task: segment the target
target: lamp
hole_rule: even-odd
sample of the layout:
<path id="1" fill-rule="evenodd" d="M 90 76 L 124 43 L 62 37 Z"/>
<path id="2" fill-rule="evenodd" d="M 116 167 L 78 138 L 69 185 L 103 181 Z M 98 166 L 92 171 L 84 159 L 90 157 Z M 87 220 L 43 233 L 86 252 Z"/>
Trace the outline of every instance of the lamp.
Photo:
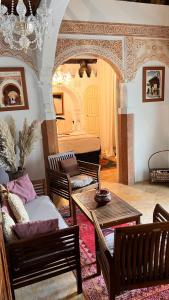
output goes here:
<path id="1" fill-rule="evenodd" d="M 82 60 L 81 64 L 80 62 L 80 67 L 78 73 L 79 73 L 79 77 L 82 78 L 84 74 L 85 71 L 87 76 L 88 77 L 90 78 L 91 72 L 91 67 L 88 65 L 86 60 Z"/>
<path id="2" fill-rule="evenodd" d="M 24 0 L 18 0 L 16 7 L 16 12 L 18 15 L 14 15 L 14 0 L 11 0 L 11 11 L 9 12 L 7 7 L 1 4 L 1 0 L 0 1 L 0 29 L 4 37 L 5 42 L 9 45 L 11 49 L 18 50 L 24 50 L 26 53 L 28 49 L 34 50 L 37 49 L 42 50 L 43 38 L 44 34 L 47 27 L 47 13 L 46 0 L 44 0 L 44 6 L 41 8 L 37 8 L 35 16 L 32 10 L 31 0 L 28 0 L 29 9 L 27 12 L 27 8 L 23 1 Z M 27 16 L 29 10 L 29 16 Z"/>

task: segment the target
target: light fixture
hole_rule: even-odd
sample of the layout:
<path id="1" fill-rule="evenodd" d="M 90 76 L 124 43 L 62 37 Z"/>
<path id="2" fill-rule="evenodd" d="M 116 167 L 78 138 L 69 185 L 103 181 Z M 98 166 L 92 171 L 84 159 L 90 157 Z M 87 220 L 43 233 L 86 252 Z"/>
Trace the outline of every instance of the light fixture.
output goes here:
<path id="1" fill-rule="evenodd" d="M 61 67 L 59 67 L 54 74 L 52 81 L 52 84 L 55 85 L 68 84 L 71 80 L 72 78 L 70 72 L 62 72 L 60 68 Z"/>
<path id="2" fill-rule="evenodd" d="M 11 49 L 18 50 L 24 50 L 26 53 L 28 49 L 34 50 L 37 49 L 41 50 L 42 48 L 44 34 L 47 27 L 47 17 L 48 17 L 47 13 L 46 0 L 44 0 L 44 4 L 42 8 L 37 8 L 35 16 L 32 10 L 31 0 L 26 0 L 28 1 L 29 11 L 27 11 L 27 8 L 23 1 L 24 0 L 18 0 L 16 7 L 16 11 L 18 15 L 14 15 L 14 7 L 15 1 L 11 0 L 11 11 L 9 12 L 7 7 L 1 3 L 1 0 L 0 1 L 0 29 L 4 37 L 5 42 L 9 45 Z"/>

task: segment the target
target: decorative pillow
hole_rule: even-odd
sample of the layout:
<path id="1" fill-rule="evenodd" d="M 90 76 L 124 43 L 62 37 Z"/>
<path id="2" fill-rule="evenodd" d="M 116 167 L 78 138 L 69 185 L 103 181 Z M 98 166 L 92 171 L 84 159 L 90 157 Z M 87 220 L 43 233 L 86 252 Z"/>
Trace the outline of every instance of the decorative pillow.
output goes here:
<path id="1" fill-rule="evenodd" d="M 14 232 L 16 233 L 18 237 L 22 239 L 26 238 L 30 238 L 43 234 L 56 231 L 58 228 L 59 230 L 58 223 L 58 219 L 50 219 L 52 220 L 34 221 L 26 223 L 15 224 L 13 227 Z"/>
<path id="2" fill-rule="evenodd" d="M 79 175 L 71 177 L 71 184 L 72 188 L 78 188 L 86 186 L 90 184 L 93 180 L 94 179 L 90 176 L 86 175 Z"/>
<path id="3" fill-rule="evenodd" d="M 13 227 L 15 224 L 14 220 L 9 216 L 9 214 L 2 212 L 2 216 L 3 230 L 6 241 L 11 242 L 13 242 L 17 240 L 17 238 L 14 232 L 13 231 Z"/>
<path id="4" fill-rule="evenodd" d="M 19 196 L 20 197 L 24 204 L 36 198 L 36 196 L 37 196 L 31 181 L 30 180 L 28 174 L 25 175 L 7 183 L 7 187 L 10 192 Z"/>
<path id="5" fill-rule="evenodd" d="M 29 217 L 22 201 L 17 195 L 9 193 L 8 198 L 8 202 L 11 209 L 15 217 L 17 222 L 20 223 L 28 222 L 29 221 Z"/>
<path id="6" fill-rule="evenodd" d="M 9 177 L 5 170 L 1 167 L 0 168 L 0 184 L 5 184 L 6 186 L 7 182 L 9 182 Z"/>
<path id="7" fill-rule="evenodd" d="M 73 157 L 68 159 L 62 160 L 60 162 L 61 171 L 62 169 L 63 171 L 71 176 L 74 176 L 80 174 L 80 172 L 78 168 L 78 164 L 76 159 L 77 158 Z"/>

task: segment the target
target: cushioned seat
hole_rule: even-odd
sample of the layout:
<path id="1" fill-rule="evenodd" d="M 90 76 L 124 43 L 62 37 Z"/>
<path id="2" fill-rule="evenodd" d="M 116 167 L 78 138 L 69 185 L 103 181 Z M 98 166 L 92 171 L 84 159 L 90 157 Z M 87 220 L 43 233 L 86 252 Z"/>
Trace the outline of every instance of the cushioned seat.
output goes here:
<path id="1" fill-rule="evenodd" d="M 112 257 L 114 254 L 114 229 L 103 229 L 102 231 L 105 238 L 105 241 L 111 255 Z"/>
<path id="2" fill-rule="evenodd" d="M 65 222 L 56 208 L 48 196 L 40 196 L 38 197 L 32 201 L 31 201 L 24 205 L 31 221 L 45 220 L 54 219 L 58 218 L 58 224 L 60 229 L 67 228 L 68 226 Z"/>
<path id="3" fill-rule="evenodd" d="M 78 175 L 70 177 L 70 180 L 72 188 L 79 188 L 84 187 L 90 184 L 95 182 L 96 184 L 96 181 L 94 181 L 93 177 L 86 175 Z"/>

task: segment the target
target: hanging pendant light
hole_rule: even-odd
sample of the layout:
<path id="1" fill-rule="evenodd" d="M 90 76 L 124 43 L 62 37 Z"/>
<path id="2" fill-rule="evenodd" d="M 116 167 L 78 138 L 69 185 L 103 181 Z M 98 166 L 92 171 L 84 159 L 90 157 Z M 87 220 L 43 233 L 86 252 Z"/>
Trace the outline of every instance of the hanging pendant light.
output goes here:
<path id="1" fill-rule="evenodd" d="M 48 14 L 46 4 L 46 0 L 44 0 L 44 7 L 36 9 L 36 15 L 34 15 L 32 9 L 31 0 L 28 0 L 29 10 L 29 16 L 25 16 L 28 12 L 26 6 L 22 0 L 18 0 L 16 7 L 17 17 L 14 13 L 14 0 L 11 0 L 11 13 L 9 13 L 7 7 L 1 4 L 1 0 L 0 1 L 0 29 L 4 37 L 5 42 L 9 45 L 11 49 L 18 50 L 24 50 L 26 53 L 28 49 L 34 50 L 37 49 L 41 50 L 43 42 L 44 34 L 47 27 L 47 20 Z"/>

